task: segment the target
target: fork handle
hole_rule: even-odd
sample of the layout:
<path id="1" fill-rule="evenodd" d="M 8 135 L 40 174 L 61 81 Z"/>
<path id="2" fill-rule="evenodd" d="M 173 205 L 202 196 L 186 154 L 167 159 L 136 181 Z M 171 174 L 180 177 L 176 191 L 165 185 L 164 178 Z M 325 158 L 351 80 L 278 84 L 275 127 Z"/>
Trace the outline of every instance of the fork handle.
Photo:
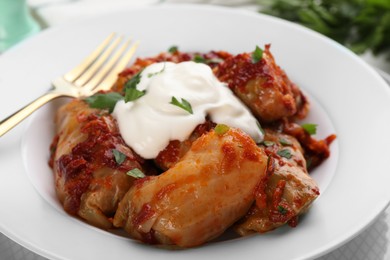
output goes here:
<path id="1" fill-rule="evenodd" d="M 4 120 L 0 121 L 0 137 L 2 136 L 14 127 L 31 114 L 39 108 L 50 101 L 56 98 L 63 96 L 68 96 L 63 93 L 55 92 L 48 92 L 30 103 L 16 112 L 4 119 Z"/>

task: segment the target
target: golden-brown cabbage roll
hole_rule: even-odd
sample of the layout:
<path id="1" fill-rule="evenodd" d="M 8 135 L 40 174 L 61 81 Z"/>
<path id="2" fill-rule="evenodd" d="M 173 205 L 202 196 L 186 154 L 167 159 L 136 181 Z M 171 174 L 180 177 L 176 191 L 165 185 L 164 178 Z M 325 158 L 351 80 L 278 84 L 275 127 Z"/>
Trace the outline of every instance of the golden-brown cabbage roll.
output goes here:
<path id="1" fill-rule="evenodd" d="M 220 135 L 214 131 L 208 132 L 195 141 L 183 158 L 167 171 L 158 176 L 147 177 L 136 181 L 134 185 L 120 203 L 114 219 L 114 225 L 123 228 L 134 238 L 150 243 L 174 244 L 183 247 L 190 247 L 202 244 L 220 235 L 247 212 L 255 198 L 255 189 L 264 178 L 267 162 L 267 156 L 257 146 L 251 138 L 239 130 L 231 129 Z"/>
<path id="2" fill-rule="evenodd" d="M 295 138 L 291 136 L 267 129 L 266 131 L 265 140 L 261 145 L 269 158 L 266 177 L 267 181 L 260 183 L 264 186 L 259 186 L 256 192 L 256 202 L 236 227 L 236 231 L 243 236 L 255 232 L 265 233 L 287 223 L 291 226 L 296 226 L 299 214 L 305 213 L 311 204 L 319 195 L 319 189 L 313 178 L 308 175 L 306 168 L 306 163 L 301 146 Z"/>
<path id="3" fill-rule="evenodd" d="M 109 228 L 113 225 L 111 220 L 117 208 L 119 202 L 135 180 L 126 174 L 130 170 L 136 168 L 142 169 L 143 160 L 132 151 L 124 142 L 119 133 L 115 120 L 105 110 L 92 109 L 83 100 L 74 100 L 59 109 L 56 115 L 57 136 L 53 142 L 51 163 L 55 176 L 55 187 L 59 199 L 68 213 L 79 216 L 91 224 L 103 228 Z"/>
<path id="4" fill-rule="evenodd" d="M 253 61 L 252 53 L 244 53 L 228 58 L 219 64 L 214 68 L 214 72 L 220 81 L 227 83 L 229 87 L 252 111 L 255 116 L 262 122 L 269 123 L 287 117 L 295 117 L 302 118 L 307 114 L 308 108 L 308 104 L 307 100 L 298 87 L 291 81 L 283 70 L 276 64 L 273 56 L 270 51 L 270 45 L 266 45 L 261 59 L 257 61 Z"/>

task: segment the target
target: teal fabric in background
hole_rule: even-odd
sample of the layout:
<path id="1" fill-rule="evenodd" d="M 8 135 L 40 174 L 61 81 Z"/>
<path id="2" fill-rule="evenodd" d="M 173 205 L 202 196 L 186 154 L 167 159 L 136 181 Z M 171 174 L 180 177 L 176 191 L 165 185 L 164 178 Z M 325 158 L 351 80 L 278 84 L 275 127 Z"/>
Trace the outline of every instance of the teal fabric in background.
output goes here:
<path id="1" fill-rule="evenodd" d="M 3 52 L 10 47 L 20 41 L 33 34 L 38 32 L 40 28 L 37 22 L 33 18 L 30 13 L 27 5 L 26 0 L 0 0 L 0 53 Z"/>

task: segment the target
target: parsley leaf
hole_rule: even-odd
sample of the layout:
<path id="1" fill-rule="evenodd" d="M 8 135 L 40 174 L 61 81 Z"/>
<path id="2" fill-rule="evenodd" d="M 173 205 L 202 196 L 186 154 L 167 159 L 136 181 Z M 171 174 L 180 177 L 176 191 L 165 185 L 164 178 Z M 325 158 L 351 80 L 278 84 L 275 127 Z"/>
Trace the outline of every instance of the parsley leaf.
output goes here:
<path id="1" fill-rule="evenodd" d="M 148 78 L 150 78 L 154 76 L 162 73 L 162 71 L 163 73 L 166 67 L 166 63 L 164 63 L 163 68 L 159 71 L 152 73 L 148 73 Z"/>
<path id="2" fill-rule="evenodd" d="M 301 126 L 305 131 L 311 135 L 317 134 L 316 133 L 317 127 L 317 124 L 305 123 L 307 124 L 302 124 Z"/>
<path id="3" fill-rule="evenodd" d="M 217 125 L 214 129 L 215 133 L 218 135 L 222 135 L 229 131 L 230 127 L 224 124 L 217 124 Z"/>
<path id="4" fill-rule="evenodd" d="M 263 55 L 263 50 L 259 47 L 257 45 L 253 53 L 252 54 L 252 63 L 256 63 L 260 61 L 262 59 Z"/>
<path id="5" fill-rule="evenodd" d="M 288 146 L 293 144 L 288 140 L 283 138 L 279 138 L 279 143 L 284 146 Z"/>
<path id="6" fill-rule="evenodd" d="M 181 108 L 191 114 L 193 114 L 192 108 L 190 103 L 186 100 L 183 98 L 181 98 L 181 102 L 180 102 L 174 97 L 172 97 L 170 104 L 177 106 Z"/>
<path id="7" fill-rule="evenodd" d="M 126 155 L 119 151 L 115 149 L 112 149 L 112 152 L 114 156 L 115 160 L 118 165 L 122 164 L 126 158 Z"/>
<path id="8" fill-rule="evenodd" d="M 375 54 L 384 54 L 390 58 L 390 39 L 389 35 L 390 29 L 390 0 L 323 0 L 319 1 L 315 0 L 275 0 L 271 1 L 267 0 L 256 0 L 261 7 L 261 12 L 284 18 L 293 22 L 297 22 L 332 38 L 350 48 L 357 53 L 362 53 L 370 49 Z"/>
<path id="9" fill-rule="evenodd" d="M 205 58 L 198 54 L 196 54 L 193 59 L 194 62 L 199 63 L 207 63 L 207 60 Z"/>
<path id="10" fill-rule="evenodd" d="M 262 143 L 264 146 L 269 147 L 274 145 L 275 143 L 272 141 L 270 141 L 264 140 Z"/>
<path id="11" fill-rule="evenodd" d="M 169 53 L 174 53 L 178 51 L 178 46 L 174 45 L 175 46 L 171 46 L 168 50 Z"/>
<path id="12" fill-rule="evenodd" d="M 116 92 L 112 92 L 108 93 L 103 93 L 105 94 L 99 93 L 91 96 L 84 99 L 84 101 L 88 103 L 91 108 L 106 109 L 108 109 L 110 114 L 113 111 L 116 104 L 119 100 L 123 99 L 122 95 Z"/>
<path id="13" fill-rule="evenodd" d="M 289 159 L 292 157 L 291 151 L 288 149 L 281 149 L 283 150 L 279 150 L 277 153 L 279 156 Z"/>
<path id="14" fill-rule="evenodd" d="M 277 209 L 279 213 L 283 214 L 281 215 L 286 215 L 288 212 L 288 210 L 282 206 L 280 205 L 278 205 Z"/>
<path id="15" fill-rule="evenodd" d="M 208 64 L 218 64 L 224 61 L 223 59 L 219 58 L 210 58 L 212 59 L 207 59 L 206 62 Z"/>
<path id="16" fill-rule="evenodd" d="M 126 103 L 132 101 L 136 100 L 141 97 L 145 95 L 146 93 L 146 91 L 145 90 L 141 91 L 136 89 L 137 88 L 127 88 L 125 92 L 125 101 Z"/>
<path id="17" fill-rule="evenodd" d="M 136 168 L 135 168 L 131 170 L 126 173 L 128 175 L 137 179 L 142 178 L 146 177 L 145 176 L 145 175 L 140 169 Z"/>
<path id="18" fill-rule="evenodd" d="M 141 79 L 141 72 L 140 72 L 135 75 L 128 81 L 125 84 L 125 101 L 126 103 L 132 101 L 133 101 L 141 97 L 146 94 L 146 91 L 145 90 L 141 91 L 136 89 L 136 87 L 139 83 Z"/>
<path id="19" fill-rule="evenodd" d="M 139 84 L 139 83 L 141 79 L 141 72 L 143 71 L 141 71 L 136 74 L 130 79 L 125 83 L 125 88 L 136 88 L 137 84 Z"/>

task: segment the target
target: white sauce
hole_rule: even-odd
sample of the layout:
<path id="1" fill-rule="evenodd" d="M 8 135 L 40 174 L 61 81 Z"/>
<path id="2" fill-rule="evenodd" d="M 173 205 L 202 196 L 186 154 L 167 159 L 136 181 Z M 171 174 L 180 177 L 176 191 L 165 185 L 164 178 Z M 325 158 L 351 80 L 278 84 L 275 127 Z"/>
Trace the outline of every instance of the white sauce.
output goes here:
<path id="1" fill-rule="evenodd" d="M 134 101 L 126 103 L 122 100 L 116 104 L 113 114 L 118 123 L 121 135 L 126 143 L 137 153 L 145 159 L 155 158 L 172 140 L 184 141 L 188 138 L 197 125 L 204 123 L 207 115 L 217 124 L 225 124 L 232 127 L 239 128 L 248 134 L 257 142 L 262 142 L 263 136 L 257 125 L 257 121 L 250 112 L 232 92 L 229 88 L 215 77 L 210 67 L 204 64 L 192 62 L 184 62 L 177 64 L 169 62 L 153 64 L 145 68 L 141 74 L 141 79 L 136 88 L 141 91 L 146 89 L 146 94 Z M 182 97 L 192 105 L 193 115 L 178 106 L 170 104 L 172 96 L 181 101 Z"/>

